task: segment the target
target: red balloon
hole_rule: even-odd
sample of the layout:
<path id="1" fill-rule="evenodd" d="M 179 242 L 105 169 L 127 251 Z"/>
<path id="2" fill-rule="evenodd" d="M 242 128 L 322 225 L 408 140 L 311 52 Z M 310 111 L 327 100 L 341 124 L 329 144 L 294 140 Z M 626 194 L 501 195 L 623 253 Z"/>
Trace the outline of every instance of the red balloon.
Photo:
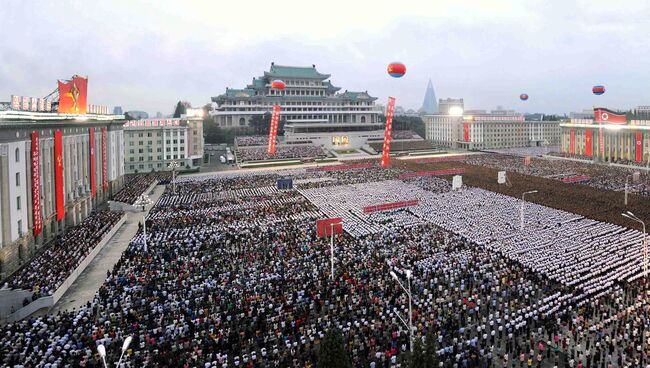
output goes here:
<path id="1" fill-rule="evenodd" d="M 277 89 L 280 90 L 284 90 L 286 86 L 286 84 L 281 80 L 273 80 L 271 84 L 271 88 Z"/>
<path id="2" fill-rule="evenodd" d="M 393 62 L 388 65 L 387 70 L 388 74 L 393 77 L 398 78 L 402 77 L 406 72 L 406 68 L 404 64 L 399 62 Z"/>

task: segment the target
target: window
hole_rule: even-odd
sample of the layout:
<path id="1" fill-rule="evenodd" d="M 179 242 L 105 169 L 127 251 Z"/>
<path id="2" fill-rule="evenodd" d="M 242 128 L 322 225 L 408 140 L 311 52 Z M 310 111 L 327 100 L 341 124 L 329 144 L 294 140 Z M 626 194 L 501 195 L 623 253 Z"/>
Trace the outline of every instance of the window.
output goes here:
<path id="1" fill-rule="evenodd" d="M 20 162 L 20 152 L 19 148 L 16 148 L 15 151 L 15 162 Z"/>
<path id="2" fill-rule="evenodd" d="M 17 173 L 15 174 L 16 178 L 16 186 L 20 186 L 21 185 L 20 182 L 20 173 Z"/>
<path id="3" fill-rule="evenodd" d="M 17 210 L 21 210 L 21 196 L 17 196 L 16 199 L 17 202 L 16 203 Z"/>
<path id="4" fill-rule="evenodd" d="M 18 220 L 17 223 L 17 227 L 19 236 L 21 236 L 21 238 L 23 234 L 22 227 L 22 220 Z"/>

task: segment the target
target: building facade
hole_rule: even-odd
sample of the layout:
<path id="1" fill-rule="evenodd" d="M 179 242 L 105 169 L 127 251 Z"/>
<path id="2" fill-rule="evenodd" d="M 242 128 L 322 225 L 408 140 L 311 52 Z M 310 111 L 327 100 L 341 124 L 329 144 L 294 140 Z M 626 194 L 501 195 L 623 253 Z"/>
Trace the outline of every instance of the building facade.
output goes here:
<path id="1" fill-rule="evenodd" d="M 329 81 L 330 75 L 318 72 L 314 65 L 307 67 L 282 66 L 272 63 L 269 71 L 265 72 L 263 76 L 256 78 L 243 89 L 235 89 L 227 88 L 225 93 L 212 98 L 215 108 L 209 113 L 219 127 L 226 128 L 248 127 L 253 119 L 271 112 L 273 105 L 281 106 L 280 119 L 285 131 L 285 143 L 311 143 L 329 148 L 348 148 L 359 147 L 370 141 L 383 139 L 383 124 L 380 120 L 381 111 L 375 104 L 376 98 L 365 92 L 340 91 L 341 87 L 336 87 Z M 282 80 L 286 87 L 282 90 L 270 88 L 273 80 Z"/>
<path id="2" fill-rule="evenodd" d="M 202 117 L 184 117 L 182 118 L 130 120 L 124 124 L 125 147 L 125 160 L 124 164 L 126 173 L 144 173 L 170 170 L 169 165 L 172 161 L 180 163 L 179 170 L 194 170 L 200 168 L 203 159 L 204 149 L 203 124 Z"/>
<path id="3" fill-rule="evenodd" d="M 613 162 L 629 161 L 634 162 L 647 162 L 650 166 L 650 120 L 628 119 L 625 115 L 601 108 L 596 108 L 590 118 L 574 118 L 567 122 L 561 124 L 561 152 L 571 155 L 596 161 Z M 614 119 L 615 115 L 619 119 Z"/>
<path id="4" fill-rule="evenodd" d="M 2 111 L 0 118 L 0 276 L 6 275 L 16 269 L 33 255 L 40 246 L 52 240 L 68 227 L 80 223 L 99 205 L 105 202 L 123 186 L 124 165 L 123 122 L 121 118 L 105 115 L 68 116 L 54 113 L 36 113 L 17 111 Z M 34 154 L 32 147 L 37 149 L 38 153 Z"/>
<path id="5" fill-rule="evenodd" d="M 559 145 L 560 130 L 559 121 L 525 121 L 522 114 L 517 114 L 512 111 L 499 109 L 488 113 L 481 111 L 462 111 L 462 100 L 440 100 L 440 110 L 454 113 L 425 115 L 423 119 L 425 124 L 426 139 L 438 146 L 456 149 L 481 150 L 533 146 Z"/>

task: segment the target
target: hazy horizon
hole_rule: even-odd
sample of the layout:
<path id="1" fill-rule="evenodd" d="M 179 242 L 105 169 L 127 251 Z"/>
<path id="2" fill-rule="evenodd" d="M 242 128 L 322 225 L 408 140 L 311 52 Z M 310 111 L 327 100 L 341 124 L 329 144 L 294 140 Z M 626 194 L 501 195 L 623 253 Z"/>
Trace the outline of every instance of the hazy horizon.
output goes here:
<path id="1" fill-rule="evenodd" d="M 498 1 L 484 2 L 402 1 L 397 7 L 390 1 L 348 2 L 336 0 L 316 5 L 298 1 L 216 3 L 201 1 L 170 2 L 122 1 L 88 4 L 80 1 L 38 2 L 8 2 L 0 10 L 0 23 L 5 37 L 0 48 L 0 101 L 8 101 L 11 94 L 42 97 L 56 89 L 56 81 L 77 74 L 89 76 L 89 103 L 146 111 L 152 116 L 159 111 L 169 115 L 179 99 L 200 107 L 228 88 L 242 88 L 269 69 L 271 62 L 282 65 L 310 66 L 314 63 L 320 72 L 330 74 L 332 83 L 341 89 L 367 91 L 383 105 L 390 94 L 406 109 L 419 109 L 430 77 L 438 98 L 464 98 L 467 109 L 493 109 L 497 105 L 522 112 L 567 113 L 600 105 L 615 109 L 627 109 L 650 103 L 645 87 L 650 77 L 647 63 L 650 53 L 644 40 L 650 32 L 650 4 L 642 1 L 625 2 L 625 6 L 607 1 Z M 386 65 L 394 60 L 405 63 L 408 74 L 398 79 L 387 76 Z M 591 86 L 605 84 L 607 91 L 603 96 L 593 96 Z M 531 98 L 523 103 L 517 96 L 526 92 Z"/>

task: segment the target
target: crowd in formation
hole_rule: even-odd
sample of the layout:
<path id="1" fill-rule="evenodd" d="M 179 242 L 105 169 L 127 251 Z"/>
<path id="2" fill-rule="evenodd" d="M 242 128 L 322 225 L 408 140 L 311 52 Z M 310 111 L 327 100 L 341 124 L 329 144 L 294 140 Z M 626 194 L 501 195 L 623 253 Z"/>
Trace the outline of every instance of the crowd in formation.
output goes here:
<path id="1" fill-rule="evenodd" d="M 327 156 L 321 147 L 309 144 L 277 145 L 275 154 L 271 156 L 268 154 L 266 146 L 262 147 L 251 147 L 239 148 L 236 150 L 236 154 L 238 162 L 244 162 L 274 159 L 311 158 L 321 158 Z"/>
<path id="2" fill-rule="evenodd" d="M 133 174 L 124 176 L 124 185 L 122 189 L 113 196 L 112 200 L 129 204 L 133 204 L 140 195 L 144 193 L 147 189 L 155 183 L 161 184 L 168 184 L 172 177 L 172 173 L 167 171 L 165 172 L 159 172 L 144 174 Z"/>
<path id="3" fill-rule="evenodd" d="M 585 175 L 590 179 L 582 184 L 603 189 L 618 191 L 624 191 L 627 180 L 630 192 L 650 197 L 650 176 L 647 171 L 641 170 L 638 181 L 634 182 L 630 177 L 636 170 L 627 168 L 557 159 L 547 159 L 531 158 L 530 164 L 525 163 L 524 158 L 516 156 L 499 154 L 468 155 L 465 162 L 469 164 L 482 166 L 513 172 L 559 180 L 566 178 Z"/>
<path id="4" fill-rule="evenodd" d="M 184 177 L 177 181 L 175 194 L 168 188 L 146 218 L 148 250 L 144 250 L 141 231 L 135 237 L 94 298 L 80 310 L 31 318 L 4 326 L 0 332 L 0 364 L 25 367 L 102 366 L 95 346 L 104 344 L 112 367 L 119 357 L 121 344 L 128 335 L 135 339 L 126 353 L 127 366 L 178 367 L 312 367 L 316 361 L 326 332 L 335 328 L 342 332 L 346 349 L 354 367 L 406 367 L 409 333 L 402 320 L 409 320 L 409 298 L 391 272 L 412 291 L 414 340 L 433 339 L 441 367 L 647 367 L 650 305 L 640 265 L 641 237 L 639 232 L 538 205 L 526 203 L 524 230 L 519 225 L 520 200 L 479 189 L 465 187 L 452 192 L 448 181 L 432 177 L 397 180 L 401 170 L 374 168 L 334 171 L 296 169 L 277 172 Z M 334 216 L 343 218 L 345 232 L 334 240 L 334 274 L 330 273 L 330 239 L 316 236 L 315 220 Z M 418 198 L 417 206 L 381 213 L 363 213 L 364 206 Z M 277 190 L 277 179 L 292 177 L 295 190 Z"/>
<path id="5" fill-rule="evenodd" d="M 624 165 L 631 166 L 635 166 L 647 168 L 650 167 L 650 156 L 646 160 L 647 154 L 643 154 L 644 159 L 640 161 L 632 160 L 621 158 L 608 160 L 609 163 L 619 164 Z M 593 161 L 594 157 L 578 154 L 572 154 L 565 152 L 552 152 L 553 157 L 554 156 L 572 158 L 588 161 Z"/>
<path id="6" fill-rule="evenodd" d="M 8 281 L 3 287 L 33 291 L 32 300 L 25 300 L 24 305 L 42 296 L 52 295 L 76 268 L 122 217 L 125 213 L 119 212 L 101 211 L 93 213 L 78 225 L 71 228 L 62 236 L 58 236 L 53 242 L 41 250 L 39 254 L 10 277 Z"/>

